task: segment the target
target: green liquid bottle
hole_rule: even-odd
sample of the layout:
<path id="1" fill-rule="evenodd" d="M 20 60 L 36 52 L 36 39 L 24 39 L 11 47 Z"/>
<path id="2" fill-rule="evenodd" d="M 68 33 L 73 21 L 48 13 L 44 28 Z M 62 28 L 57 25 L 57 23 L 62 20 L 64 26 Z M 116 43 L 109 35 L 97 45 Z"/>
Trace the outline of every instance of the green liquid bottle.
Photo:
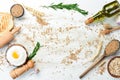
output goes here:
<path id="1" fill-rule="evenodd" d="M 114 1 L 109 3 L 105 5 L 104 5 L 103 9 L 91 17 L 86 20 L 85 23 L 85 24 L 89 24 L 97 20 L 103 19 L 105 17 L 111 17 L 119 13 L 120 11 L 120 5 L 118 1 L 116 0 Z"/>

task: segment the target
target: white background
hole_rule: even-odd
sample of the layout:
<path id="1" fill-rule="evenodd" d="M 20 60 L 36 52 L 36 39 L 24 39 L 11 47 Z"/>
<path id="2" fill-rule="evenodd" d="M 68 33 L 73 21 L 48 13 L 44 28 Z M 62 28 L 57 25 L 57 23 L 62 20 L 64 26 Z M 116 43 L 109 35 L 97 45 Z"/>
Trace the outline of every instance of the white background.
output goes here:
<path id="1" fill-rule="evenodd" d="M 120 31 L 116 31 L 102 38 L 99 37 L 99 30 L 104 29 L 102 24 L 101 23 L 103 22 L 93 24 L 88 26 L 84 24 L 84 21 L 91 16 L 97 12 L 102 9 L 102 6 L 109 2 L 114 1 L 112 0 L 15 0 L 18 2 L 14 2 L 13 0 L 2 0 L 0 3 L 0 12 L 10 12 L 10 8 L 13 4 L 18 3 L 22 4 L 22 3 L 27 6 L 31 7 L 41 12 L 45 13 L 44 19 L 50 24 L 48 25 L 41 25 L 36 22 L 36 18 L 30 14 L 26 9 L 23 17 L 16 19 L 14 19 L 15 27 L 19 26 L 22 28 L 21 29 L 20 33 L 16 35 L 14 40 L 4 47 L 0 49 L 0 56 L 6 57 L 5 56 L 5 52 L 9 44 L 10 45 L 16 43 L 24 45 L 28 51 L 28 53 L 31 53 L 33 48 L 34 48 L 36 42 L 39 41 L 43 47 L 39 50 L 37 54 L 33 60 L 36 62 L 34 67 L 40 69 L 40 71 L 38 74 L 34 74 L 34 69 L 32 69 L 27 72 L 15 80 L 80 80 L 79 78 L 80 74 L 88 67 L 90 66 L 92 62 L 89 62 L 89 58 L 95 54 L 96 47 L 94 46 L 98 44 L 95 40 L 102 40 L 103 42 L 103 46 L 101 54 L 104 52 L 104 49 L 107 43 L 111 41 L 112 39 L 116 39 L 120 40 Z M 58 4 L 58 3 L 62 2 L 66 4 L 77 3 L 81 9 L 83 9 L 89 12 L 87 16 L 84 16 L 78 12 L 65 10 L 54 10 L 50 8 L 49 9 L 41 7 L 42 6 L 46 5 L 47 6 L 51 4 L 52 3 Z M 98 73 L 98 66 L 92 70 L 83 78 L 81 80 L 120 80 L 110 76 L 106 68 L 105 71 L 102 75 Z M 9 71 L 11 71 L 14 67 L 9 65 L 4 57 L 3 60 L 2 58 L 4 64 L 0 65 L 0 80 L 13 80 L 9 75 Z M 74 51 L 81 47 L 80 46 L 82 47 L 82 51 L 76 56 L 79 58 L 77 61 L 73 60 L 71 61 L 74 63 L 66 65 L 60 62 L 63 60 L 63 59 L 70 55 L 69 51 L 72 50 Z M 56 30 L 61 27 L 65 28 L 70 26 L 75 26 L 76 28 L 69 31 L 65 31 L 62 33 L 60 33 Z M 41 35 L 41 33 L 45 31 L 48 28 L 52 28 L 52 32 L 49 34 L 53 34 L 51 35 Z M 57 44 L 56 45 L 54 41 L 49 41 L 50 37 L 55 38 L 56 38 L 57 35 L 59 40 Z M 71 40 L 71 41 L 67 46 L 64 41 L 67 36 L 69 36 Z M 116 55 L 120 55 L 119 51 L 118 50 L 117 54 L 113 55 L 107 58 L 106 57 L 106 62 L 114 56 Z M 84 54 L 88 51 L 91 51 L 91 55 L 86 58 Z M 93 42 L 92 46 L 87 45 L 87 42 Z M 115 20 L 111 22 L 107 21 L 107 22 L 112 23 L 110 24 L 115 23 Z M 32 39 L 30 40 L 26 39 L 28 38 Z M 106 63 L 105 66 L 107 67 L 107 63 Z"/>

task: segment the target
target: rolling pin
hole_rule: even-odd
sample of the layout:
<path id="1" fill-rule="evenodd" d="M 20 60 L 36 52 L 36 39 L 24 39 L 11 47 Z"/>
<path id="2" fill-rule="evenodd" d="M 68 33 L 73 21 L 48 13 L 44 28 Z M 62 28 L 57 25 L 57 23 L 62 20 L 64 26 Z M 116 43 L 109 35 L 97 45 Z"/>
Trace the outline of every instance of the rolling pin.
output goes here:
<path id="1" fill-rule="evenodd" d="M 24 73 L 25 72 L 34 67 L 34 61 L 30 60 L 26 63 L 26 64 L 13 70 L 10 72 L 10 76 L 14 79 L 18 77 Z"/>
<path id="2" fill-rule="evenodd" d="M 13 41 L 14 35 L 14 34 L 20 30 L 20 27 L 16 27 L 11 30 L 13 31 L 7 31 L 1 36 L 0 37 L 0 48 L 1 48 L 11 41 L 12 39 Z"/>

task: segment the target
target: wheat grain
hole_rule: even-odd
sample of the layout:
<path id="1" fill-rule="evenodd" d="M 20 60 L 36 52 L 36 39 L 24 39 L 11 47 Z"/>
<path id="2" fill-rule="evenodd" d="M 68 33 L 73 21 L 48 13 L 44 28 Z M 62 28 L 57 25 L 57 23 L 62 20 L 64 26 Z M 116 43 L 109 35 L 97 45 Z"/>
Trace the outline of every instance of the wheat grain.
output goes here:
<path id="1" fill-rule="evenodd" d="M 30 7 L 26 6 L 24 6 L 26 9 L 27 10 L 34 16 L 36 16 L 36 20 L 37 19 L 36 21 L 40 24 L 45 25 L 49 24 L 43 19 L 42 18 L 44 15 L 45 14 L 41 12 Z"/>

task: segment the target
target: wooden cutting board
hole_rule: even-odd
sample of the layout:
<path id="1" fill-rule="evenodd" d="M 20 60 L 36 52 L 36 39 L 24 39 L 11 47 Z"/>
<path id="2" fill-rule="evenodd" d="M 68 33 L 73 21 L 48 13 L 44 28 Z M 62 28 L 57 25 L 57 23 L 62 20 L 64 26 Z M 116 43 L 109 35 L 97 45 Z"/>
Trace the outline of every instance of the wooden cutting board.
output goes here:
<path id="1" fill-rule="evenodd" d="M 7 13 L 0 12 L 0 36 L 5 32 L 11 30 L 13 27 L 13 18 L 11 14 Z"/>

